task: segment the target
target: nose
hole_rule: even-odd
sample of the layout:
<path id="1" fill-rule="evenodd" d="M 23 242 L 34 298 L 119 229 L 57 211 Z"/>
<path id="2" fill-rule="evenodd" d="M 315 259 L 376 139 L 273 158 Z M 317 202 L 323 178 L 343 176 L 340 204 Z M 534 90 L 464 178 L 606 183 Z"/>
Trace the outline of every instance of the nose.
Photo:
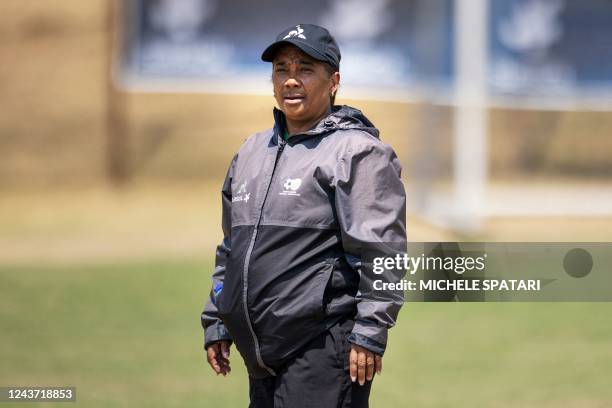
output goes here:
<path id="1" fill-rule="evenodd" d="M 291 76 L 285 81 L 284 86 L 287 88 L 298 88 L 300 85 L 299 81 L 293 76 Z"/>
<path id="2" fill-rule="evenodd" d="M 300 87 L 301 84 L 298 78 L 298 71 L 299 67 L 294 64 L 292 64 L 289 68 L 288 76 L 284 84 L 286 88 L 295 88 Z"/>

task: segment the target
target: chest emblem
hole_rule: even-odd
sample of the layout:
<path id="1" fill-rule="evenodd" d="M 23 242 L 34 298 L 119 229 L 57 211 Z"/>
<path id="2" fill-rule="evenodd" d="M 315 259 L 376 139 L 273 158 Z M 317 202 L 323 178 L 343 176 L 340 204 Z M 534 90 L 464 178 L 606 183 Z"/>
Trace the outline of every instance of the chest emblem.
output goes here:
<path id="1" fill-rule="evenodd" d="M 250 193 L 246 191 L 247 185 L 247 181 L 244 181 L 239 187 L 237 192 L 235 196 L 232 197 L 232 202 L 243 202 L 247 203 L 250 198 Z"/>
<path id="2" fill-rule="evenodd" d="M 288 196 L 300 196 L 300 192 L 299 194 L 298 191 L 302 183 L 302 179 L 298 178 L 287 178 L 287 179 L 283 184 L 283 189 L 279 194 L 279 195 Z"/>

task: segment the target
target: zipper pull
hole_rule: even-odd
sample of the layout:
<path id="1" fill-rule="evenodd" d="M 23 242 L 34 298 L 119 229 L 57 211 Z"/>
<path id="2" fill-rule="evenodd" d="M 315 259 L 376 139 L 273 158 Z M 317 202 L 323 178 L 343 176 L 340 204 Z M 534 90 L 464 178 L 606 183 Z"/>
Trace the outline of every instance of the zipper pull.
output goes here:
<path id="1" fill-rule="evenodd" d="M 286 140 L 282 139 L 279 145 L 278 152 L 279 156 L 281 154 L 285 147 L 287 143 Z"/>

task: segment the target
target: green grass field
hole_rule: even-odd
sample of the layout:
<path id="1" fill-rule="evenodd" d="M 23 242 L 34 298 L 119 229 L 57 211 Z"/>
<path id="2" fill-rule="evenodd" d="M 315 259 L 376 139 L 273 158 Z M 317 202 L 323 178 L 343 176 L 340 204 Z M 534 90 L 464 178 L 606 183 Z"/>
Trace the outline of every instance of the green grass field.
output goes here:
<path id="1" fill-rule="evenodd" d="M 247 375 L 236 350 L 232 356 L 233 372 L 226 378 L 215 376 L 204 362 L 199 314 L 208 290 L 212 263 L 211 259 L 191 259 L 180 261 L 152 261 L 44 267 L 40 266 L 0 267 L 0 385 L 73 385 L 77 387 L 77 407 L 247 407 Z M 392 330 L 382 375 L 376 378 L 371 401 L 373 407 L 612 407 L 612 390 L 609 379 L 612 372 L 612 305 L 600 303 L 410 303 L 403 308 L 397 327 Z"/>

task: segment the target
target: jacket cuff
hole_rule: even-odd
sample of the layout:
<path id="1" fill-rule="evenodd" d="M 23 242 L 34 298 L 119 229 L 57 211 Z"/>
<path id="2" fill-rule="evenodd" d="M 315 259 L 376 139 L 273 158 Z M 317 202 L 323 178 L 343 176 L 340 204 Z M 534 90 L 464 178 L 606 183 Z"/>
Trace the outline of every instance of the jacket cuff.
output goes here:
<path id="1" fill-rule="evenodd" d="M 212 344 L 222 340 L 231 342 L 233 341 L 229 333 L 221 321 L 220 320 L 215 323 L 209 326 L 205 329 L 204 348 L 208 348 Z"/>
<path id="2" fill-rule="evenodd" d="M 348 337 L 348 342 L 358 345 L 367 349 L 374 353 L 382 356 L 386 348 L 388 328 L 380 326 L 374 323 L 357 320 L 351 333 Z"/>
<path id="3" fill-rule="evenodd" d="M 351 333 L 348 337 L 348 341 L 353 344 L 360 346 L 378 355 L 383 356 L 385 349 L 385 347 L 379 343 L 369 338 L 355 333 Z"/>

